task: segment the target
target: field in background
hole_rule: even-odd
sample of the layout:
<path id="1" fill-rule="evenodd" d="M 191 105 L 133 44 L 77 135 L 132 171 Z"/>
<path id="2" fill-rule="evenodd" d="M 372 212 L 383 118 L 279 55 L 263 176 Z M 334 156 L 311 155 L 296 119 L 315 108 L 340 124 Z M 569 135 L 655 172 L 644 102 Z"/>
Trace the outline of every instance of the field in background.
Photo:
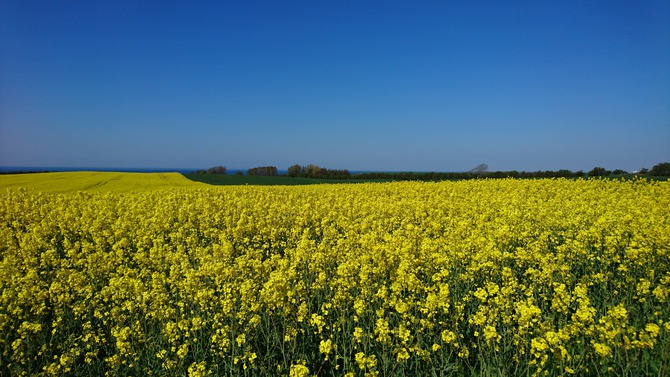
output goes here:
<path id="1" fill-rule="evenodd" d="M 10 188 L 16 189 L 20 187 L 35 191 L 64 193 L 80 191 L 95 192 L 107 192 L 112 191 L 119 192 L 142 191 L 175 187 L 206 187 L 210 185 L 261 185 L 265 186 L 280 185 L 302 185 L 332 183 L 356 183 L 387 180 L 351 180 L 302 178 L 282 176 L 259 176 L 237 175 L 164 173 L 105 172 L 91 171 L 84 171 L 80 172 L 62 172 L 11 174 L 0 175 L 0 191 Z"/>
<path id="2" fill-rule="evenodd" d="M 206 183 L 212 185 L 301 185 L 312 184 L 335 183 L 346 183 L 377 182 L 390 181 L 390 179 L 369 179 L 365 180 L 357 179 L 332 179 L 310 178 L 279 176 L 256 176 L 242 175 L 198 174 L 184 174 L 185 177 L 194 181 Z"/>
<path id="3" fill-rule="evenodd" d="M 15 188 L 24 187 L 30 190 L 45 192 L 55 192 L 62 193 L 80 191 L 86 191 L 93 192 L 98 191 L 105 192 L 109 191 L 122 192 L 151 190 L 174 187 L 196 187 L 205 185 L 188 179 L 179 173 L 138 173 L 116 172 L 56 172 L 50 173 L 10 174 L 0 175 L 0 190 L 4 191 L 9 188 Z"/>
<path id="4" fill-rule="evenodd" d="M 401 173 L 384 178 L 346 179 L 330 179 L 276 176 L 254 176 L 230 174 L 226 175 L 212 174 L 195 174 L 168 172 L 163 173 L 145 172 L 121 172 L 81 171 L 74 172 L 25 173 L 21 174 L 0 174 L 0 190 L 23 187 L 31 190 L 63 193 L 81 191 L 94 192 L 98 191 L 103 192 L 113 191 L 120 192 L 141 191 L 173 187 L 207 187 L 208 185 L 221 186 L 248 185 L 273 186 L 287 186 L 321 184 L 330 184 L 402 181 L 408 180 L 415 181 L 441 181 L 428 173 Z M 667 177 L 644 176 L 643 179 L 666 181 Z M 640 177 L 629 175 L 610 179 L 619 179 L 634 180 Z"/>
<path id="5" fill-rule="evenodd" d="M 409 182 L 290 186 L 210 186 L 99 193 L 94 187 L 114 187 L 113 179 L 101 177 L 103 184 L 84 186 L 88 191 L 55 195 L 28 190 L 1 190 L 0 197 L 0 369 L 11 375 L 276 375 L 280 376 L 535 375 L 667 375 L 670 361 L 670 183 L 641 180 L 502 179 L 431 183 Z"/>

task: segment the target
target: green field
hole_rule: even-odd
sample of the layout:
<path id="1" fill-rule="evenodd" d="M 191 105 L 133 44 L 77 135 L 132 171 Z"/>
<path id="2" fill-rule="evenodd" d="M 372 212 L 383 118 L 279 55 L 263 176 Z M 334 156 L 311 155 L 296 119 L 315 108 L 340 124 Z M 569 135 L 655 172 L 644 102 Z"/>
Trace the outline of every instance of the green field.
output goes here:
<path id="1" fill-rule="evenodd" d="M 185 174 L 184 176 L 189 179 L 195 181 L 205 183 L 212 185 L 300 185 L 311 184 L 334 183 L 359 183 L 364 181 L 368 182 L 373 181 L 390 181 L 388 180 L 368 180 L 352 179 L 348 180 L 338 179 L 326 179 L 308 178 L 281 176 L 260 176 L 238 175 L 203 174 Z"/>
<path id="2" fill-rule="evenodd" d="M 115 172 L 85 172 L 34 173 L 28 174 L 14 174 L 0 175 L 0 190 L 4 191 L 10 188 L 24 188 L 44 192 L 55 192 L 60 193 L 80 191 L 105 192 L 110 191 L 120 192 L 141 191 L 175 187 L 201 187 L 206 185 L 189 179 L 178 173 L 137 173 Z"/>

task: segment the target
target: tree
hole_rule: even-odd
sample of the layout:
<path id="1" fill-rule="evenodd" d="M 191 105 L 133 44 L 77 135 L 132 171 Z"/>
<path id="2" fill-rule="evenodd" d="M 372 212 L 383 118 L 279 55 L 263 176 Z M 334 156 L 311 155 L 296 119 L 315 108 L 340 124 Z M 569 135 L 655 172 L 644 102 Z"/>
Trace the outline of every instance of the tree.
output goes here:
<path id="1" fill-rule="evenodd" d="M 329 169 L 323 168 L 313 164 L 308 164 L 307 166 L 303 166 L 296 164 L 289 167 L 287 172 L 289 177 L 303 177 L 310 178 L 333 179 L 346 179 L 351 178 L 351 173 L 346 169 L 339 170 L 335 169 Z"/>
<path id="2" fill-rule="evenodd" d="M 224 175 L 227 174 L 227 170 L 225 166 L 217 166 L 207 169 L 207 174 L 220 174 Z"/>
<path id="3" fill-rule="evenodd" d="M 253 168 L 247 170 L 247 175 L 252 176 L 276 176 L 277 174 L 277 168 L 273 166 L 265 166 L 261 167 L 257 167 Z"/>
<path id="4" fill-rule="evenodd" d="M 320 171 L 323 169 L 316 165 L 312 164 L 308 164 L 305 169 L 305 174 L 307 177 L 314 178 L 318 178 L 322 175 Z"/>
<path id="5" fill-rule="evenodd" d="M 670 163 L 668 162 L 663 162 L 665 163 L 660 163 L 653 166 L 649 173 L 653 176 L 670 176 Z"/>
<path id="6" fill-rule="evenodd" d="M 608 175 L 608 171 L 605 168 L 601 167 L 595 167 L 590 171 L 589 171 L 588 175 L 592 177 L 599 176 L 603 176 Z"/>
<path id="7" fill-rule="evenodd" d="M 476 175 L 479 176 L 485 174 L 488 170 L 489 168 L 487 164 L 483 163 L 477 166 L 470 171 L 471 173 Z"/>
<path id="8" fill-rule="evenodd" d="M 298 164 L 296 164 L 289 167 L 287 173 L 288 171 L 288 176 L 293 177 L 297 177 L 301 175 L 303 170 L 303 167 Z"/>

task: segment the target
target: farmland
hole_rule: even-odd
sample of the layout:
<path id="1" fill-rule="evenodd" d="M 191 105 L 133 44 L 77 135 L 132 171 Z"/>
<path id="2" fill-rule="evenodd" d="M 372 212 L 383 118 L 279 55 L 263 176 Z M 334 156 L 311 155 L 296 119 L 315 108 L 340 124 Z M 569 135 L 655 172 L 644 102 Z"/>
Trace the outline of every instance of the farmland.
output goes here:
<path id="1" fill-rule="evenodd" d="M 0 175 L 0 190 L 4 191 L 8 188 L 24 188 L 44 192 L 61 193 L 81 191 L 96 192 L 107 192 L 112 191 L 119 192 L 140 191 L 166 188 L 202 186 L 202 184 L 187 179 L 180 173 L 137 173 L 115 172 L 83 172 L 61 172 Z"/>
<path id="2" fill-rule="evenodd" d="M 184 174 L 185 177 L 196 182 L 200 182 L 212 185 L 303 185 L 312 184 L 335 183 L 355 183 L 377 181 L 390 181 L 390 179 L 367 179 L 363 180 L 357 179 L 334 179 L 312 178 L 281 176 L 260 176 L 238 175 L 206 174 Z"/>
<path id="3" fill-rule="evenodd" d="M 155 177 L 151 186 L 90 185 L 104 179 L 83 177 L 75 186 L 30 182 L 33 188 L 21 189 L 0 179 L 0 370 L 13 375 L 339 375 L 362 376 L 419 375 L 664 375 L 669 373 L 670 335 L 670 183 L 643 180 L 565 179 L 516 180 L 510 179 L 427 183 L 405 182 L 294 186 L 211 186 L 171 177 Z"/>

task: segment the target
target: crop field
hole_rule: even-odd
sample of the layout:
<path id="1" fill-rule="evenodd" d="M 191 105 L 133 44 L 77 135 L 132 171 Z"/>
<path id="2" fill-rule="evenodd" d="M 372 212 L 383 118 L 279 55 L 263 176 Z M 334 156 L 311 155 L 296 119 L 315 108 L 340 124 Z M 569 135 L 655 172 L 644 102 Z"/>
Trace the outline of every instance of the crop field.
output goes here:
<path id="1" fill-rule="evenodd" d="M 53 173 L 12 174 L 0 175 L 0 191 L 4 192 L 8 188 L 25 188 L 38 191 L 63 193 L 80 191 L 97 192 L 106 192 L 110 191 L 123 192 L 149 190 L 164 188 L 199 186 L 204 186 L 203 184 L 189 180 L 179 173 L 137 173 L 115 172 L 57 172 Z"/>
<path id="2" fill-rule="evenodd" d="M 189 179 L 197 182 L 201 182 L 212 185 L 301 185 L 312 184 L 335 183 L 360 183 L 364 181 L 368 182 L 373 181 L 391 181 L 389 180 L 376 180 L 368 179 L 364 180 L 356 179 L 350 179 L 348 180 L 342 179 L 305 178 L 301 177 L 275 176 L 258 176 L 240 175 L 202 174 L 185 174 L 184 176 Z"/>
<path id="3" fill-rule="evenodd" d="M 195 186 L 167 177 L 168 185 L 191 186 L 148 189 L 93 190 L 58 193 L 12 187 L 0 191 L 0 375 L 249 376 L 253 375 L 318 376 L 585 375 L 670 375 L 670 183 L 643 180 L 489 179 L 432 183 L 407 182 L 293 186 Z"/>

